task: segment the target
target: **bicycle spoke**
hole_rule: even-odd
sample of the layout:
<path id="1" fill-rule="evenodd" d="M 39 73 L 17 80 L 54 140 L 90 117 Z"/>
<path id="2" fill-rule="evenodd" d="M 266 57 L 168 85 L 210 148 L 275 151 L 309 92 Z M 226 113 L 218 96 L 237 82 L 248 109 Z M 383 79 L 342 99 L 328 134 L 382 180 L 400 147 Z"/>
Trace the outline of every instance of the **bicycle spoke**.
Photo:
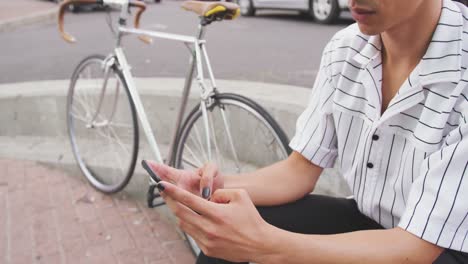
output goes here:
<path id="1" fill-rule="evenodd" d="M 213 112 L 209 111 L 208 112 L 208 120 L 210 128 L 212 132 L 213 146 L 214 144 L 217 160 L 218 158 L 218 162 L 222 167 L 224 164 L 224 160 L 222 159 L 222 155 L 219 149 L 218 145 L 217 138 L 214 127 L 213 120 Z"/>
<path id="2" fill-rule="evenodd" d="M 123 150 L 125 150 L 125 151 L 129 156 L 130 154 L 130 152 L 127 147 L 120 139 L 115 131 L 112 127 L 108 126 L 107 128 L 108 128 L 110 132 L 114 135 L 115 141 L 118 145 L 120 145 Z"/>
<path id="3" fill-rule="evenodd" d="M 210 112 L 208 119 L 212 148 L 221 171 L 228 173 L 251 171 L 281 160 L 287 157 L 287 147 L 283 143 L 282 139 L 276 131 L 277 125 L 273 127 L 263 110 L 252 102 L 247 99 L 227 94 L 218 96 L 219 101 Z M 196 166 L 199 161 L 192 157 L 196 156 L 203 163 L 207 161 L 206 157 L 197 153 L 198 149 L 204 150 L 206 147 L 206 143 L 204 143 L 200 126 L 204 125 L 203 116 L 200 109 L 189 117 L 184 125 L 184 129 L 181 133 L 181 147 L 178 148 L 176 155 L 176 166 L 183 164 L 190 167 L 189 162 Z"/>
<path id="4" fill-rule="evenodd" d="M 128 90 L 117 69 L 111 67 L 105 88 L 104 84 L 106 75 L 101 66 L 105 59 L 100 56 L 91 56 L 82 61 L 74 73 L 68 99 L 70 104 L 67 108 L 69 112 L 67 116 L 74 154 L 82 171 L 93 186 L 106 193 L 111 193 L 121 190 L 128 182 L 132 174 L 136 160 L 136 152 L 138 141 L 138 126 L 136 120 L 136 112 L 129 99 Z"/>
<path id="5" fill-rule="evenodd" d="M 201 155 L 202 153 L 203 157 L 204 160 L 208 160 L 208 154 L 205 152 L 204 151 L 203 143 L 201 143 L 205 141 L 202 141 L 199 131 L 196 125 L 194 125 L 194 128 L 195 134 L 199 149 L 201 150 Z"/>
<path id="6" fill-rule="evenodd" d="M 84 123 L 88 123 L 85 117 L 81 116 L 78 114 L 76 114 L 73 110 L 71 114 L 73 118 L 83 122 Z"/>
<path id="7" fill-rule="evenodd" d="M 188 150 L 193 158 L 197 160 L 196 161 L 191 163 L 187 161 L 186 162 L 193 165 L 195 169 L 196 168 L 201 167 L 203 166 L 203 162 L 199 160 L 195 154 L 193 152 L 191 148 L 187 145 L 186 147 L 187 149 L 185 150 Z M 195 162 L 199 164 L 197 165 L 193 164 L 196 163 Z"/>
<path id="8" fill-rule="evenodd" d="M 109 128 L 108 131 L 108 145 L 110 145 L 112 149 L 111 153 L 113 153 L 117 160 L 117 163 L 119 167 L 121 172 L 124 173 L 125 173 L 123 166 L 123 161 L 121 159 L 120 155 L 118 155 L 118 151 L 115 148 L 114 144 L 112 144 L 112 142 L 111 138 L 112 138 L 110 134 L 111 130 Z M 111 162 L 114 163 L 116 162 Z M 115 178 L 115 173 L 114 176 Z"/>
<path id="9" fill-rule="evenodd" d="M 235 161 L 236 170 L 239 174 L 241 172 L 241 168 L 237 153 L 236 149 L 235 148 L 232 136 L 231 131 L 228 120 L 228 118 L 223 108 L 220 108 L 220 111 L 222 116 L 224 127 L 226 131 L 229 145 L 230 145 L 232 156 L 233 154 L 234 163 Z"/>
<path id="10" fill-rule="evenodd" d="M 108 124 L 115 127 L 124 128 L 132 129 L 133 127 L 132 125 L 121 123 L 113 122 L 111 122 Z"/>
<path id="11" fill-rule="evenodd" d="M 76 106 L 75 102 L 77 102 L 80 107 L 85 111 L 86 115 L 86 117 L 90 116 L 92 114 L 89 111 L 90 108 L 91 110 L 91 106 L 86 104 L 86 100 L 82 94 L 80 93 L 79 93 L 77 98 L 74 98 L 73 106 Z"/>

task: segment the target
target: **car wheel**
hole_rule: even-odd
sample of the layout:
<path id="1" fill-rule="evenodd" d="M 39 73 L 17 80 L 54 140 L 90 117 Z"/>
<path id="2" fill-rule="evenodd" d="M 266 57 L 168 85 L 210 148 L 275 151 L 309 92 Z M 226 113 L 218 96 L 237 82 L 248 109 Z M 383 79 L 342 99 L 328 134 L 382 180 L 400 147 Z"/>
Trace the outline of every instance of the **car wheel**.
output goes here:
<path id="1" fill-rule="evenodd" d="M 311 0 L 311 13 L 316 21 L 320 23 L 325 24 L 333 23 L 338 17 L 340 13 L 340 8 L 339 8 L 337 0 Z"/>
<path id="2" fill-rule="evenodd" d="M 241 15 L 246 16 L 254 16 L 256 11 L 254 6 L 252 0 L 238 0 L 238 3 L 240 7 L 240 11 Z"/>

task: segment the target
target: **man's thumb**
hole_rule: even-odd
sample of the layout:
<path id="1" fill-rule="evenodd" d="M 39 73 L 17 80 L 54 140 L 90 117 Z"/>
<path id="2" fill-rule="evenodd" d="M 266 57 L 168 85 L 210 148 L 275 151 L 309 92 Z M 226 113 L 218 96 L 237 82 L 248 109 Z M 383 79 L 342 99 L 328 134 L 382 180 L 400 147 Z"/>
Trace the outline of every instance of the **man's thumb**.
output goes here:
<path id="1" fill-rule="evenodd" d="M 229 203 L 232 201 L 235 201 L 241 198 L 241 197 L 245 192 L 245 190 L 237 189 L 220 189 L 215 191 L 211 198 L 212 202 L 224 204 Z"/>

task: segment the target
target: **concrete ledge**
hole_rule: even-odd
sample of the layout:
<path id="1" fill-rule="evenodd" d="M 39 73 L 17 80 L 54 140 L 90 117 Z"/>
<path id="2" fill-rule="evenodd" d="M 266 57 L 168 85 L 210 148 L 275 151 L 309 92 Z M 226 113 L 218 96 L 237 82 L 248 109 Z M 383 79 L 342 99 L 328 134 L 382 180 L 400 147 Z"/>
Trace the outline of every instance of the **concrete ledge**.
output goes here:
<path id="1" fill-rule="evenodd" d="M 3 125 L 0 128 L 0 157 L 16 158 L 39 161 L 61 167 L 81 175 L 74 161 L 68 141 L 67 129 L 65 120 L 66 98 L 69 82 L 60 80 L 58 81 L 48 81 L 6 84 L 0 85 L 0 120 Z M 306 106 L 310 93 L 310 89 L 300 87 L 241 81 L 218 80 L 217 84 L 222 92 L 234 92 L 252 98 L 266 108 L 280 124 L 290 138 L 294 134 L 296 119 Z M 183 85 L 183 80 L 174 78 L 137 78 L 136 83 L 144 105 L 159 143 L 163 145 L 162 154 L 168 153 L 163 149 L 169 144 L 171 132 L 175 125 L 175 118 Z M 338 175 L 337 170 L 326 170 L 319 183 L 318 192 L 342 196 L 349 194 L 348 188 Z M 126 191 L 141 198 L 146 193 L 147 179 L 142 170 L 138 168 L 135 175 Z M 140 137 L 141 141 L 139 158 L 153 159 L 145 147 L 146 141 L 144 137 Z M 195 98 L 199 93 L 195 86 L 190 97 Z M 196 101 L 191 101 L 189 108 L 194 105 Z"/>

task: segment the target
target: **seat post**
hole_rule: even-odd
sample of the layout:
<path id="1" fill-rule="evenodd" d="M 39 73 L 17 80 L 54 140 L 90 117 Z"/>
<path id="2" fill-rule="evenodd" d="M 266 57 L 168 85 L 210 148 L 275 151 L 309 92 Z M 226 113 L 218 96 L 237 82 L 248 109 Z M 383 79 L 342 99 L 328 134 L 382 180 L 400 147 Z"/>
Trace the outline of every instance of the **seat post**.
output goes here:
<path id="1" fill-rule="evenodd" d="M 200 22 L 198 27 L 198 31 L 197 38 L 199 40 L 203 38 L 205 34 L 205 19 L 204 17 L 200 17 Z"/>

